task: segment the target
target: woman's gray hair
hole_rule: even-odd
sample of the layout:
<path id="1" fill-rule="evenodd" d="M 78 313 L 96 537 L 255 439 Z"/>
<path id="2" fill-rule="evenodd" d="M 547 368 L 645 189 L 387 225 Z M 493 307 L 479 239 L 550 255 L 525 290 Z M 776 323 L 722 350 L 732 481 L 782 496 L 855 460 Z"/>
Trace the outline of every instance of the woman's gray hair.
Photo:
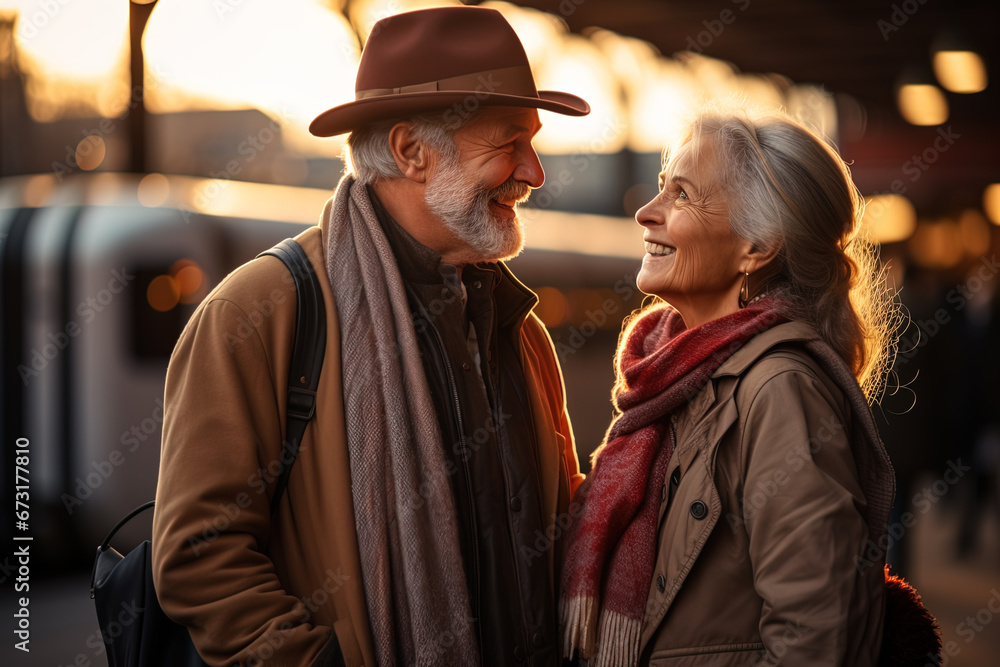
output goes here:
<path id="1" fill-rule="evenodd" d="M 669 172 L 678 147 L 691 141 L 693 150 L 700 150 L 702 139 L 709 137 L 720 166 L 720 179 L 728 204 L 731 228 L 735 234 L 759 248 L 778 248 L 776 274 L 765 289 L 778 296 L 789 318 L 810 323 L 851 367 L 870 401 L 879 399 L 896 349 L 895 329 L 901 313 L 894 294 L 884 283 L 884 272 L 879 266 L 876 248 L 857 232 L 864 201 L 853 182 L 847 166 L 834 149 L 815 133 L 783 114 L 755 115 L 745 110 L 721 111 L 702 111 L 673 145 L 664 150 L 664 170 Z"/>
<path id="2" fill-rule="evenodd" d="M 446 160 L 457 158 L 458 152 L 454 142 L 454 133 L 471 122 L 474 116 L 467 116 L 457 123 L 455 119 L 446 120 L 439 114 L 387 120 L 369 125 L 353 132 L 349 135 L 344 151 L 345 171 L 353 174 L 360 184 L 373 184 L 381 179 L 398 178 L 403 176 L 395 162 L 389 146 L 389 134 L 393 126 L 400 122 L 409 122 L 413 124 L 416 137 L 427 143 Z"/>

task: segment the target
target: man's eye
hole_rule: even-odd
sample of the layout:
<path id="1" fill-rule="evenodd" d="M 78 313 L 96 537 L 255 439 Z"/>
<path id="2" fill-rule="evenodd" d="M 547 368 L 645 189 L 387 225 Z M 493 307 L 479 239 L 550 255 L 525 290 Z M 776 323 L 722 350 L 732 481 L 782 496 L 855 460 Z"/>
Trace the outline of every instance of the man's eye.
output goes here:
<path id="1" fill-rule="evenodd" d="M 679 199 L 686 200 L 690 199 L 689 198 L 686 192 L 683 188 L 679 188 L 678 200 Z"/>

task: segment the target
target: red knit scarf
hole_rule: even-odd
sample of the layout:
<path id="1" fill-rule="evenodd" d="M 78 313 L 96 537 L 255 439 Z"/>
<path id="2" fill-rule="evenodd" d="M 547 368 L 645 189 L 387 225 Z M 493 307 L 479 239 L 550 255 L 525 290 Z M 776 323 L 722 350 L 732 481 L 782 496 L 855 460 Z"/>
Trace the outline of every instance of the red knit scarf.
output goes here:
<path id="1" fill-rule="evenodd" d="M 571 657 L 577 649 L 590 667 L 605 665 L 632 665 L 637 664 L 641 624 L 655 564 L 657 521 L 662 486 L 674 444 L 668 416 L 697 395 L 715 370 L 750 338 L 785 319 L 775 311 L 773 299 L 764 299 L 736 312 L 687 330 L 679 313 L 668 305 L 646 313 L 633 327 L 616 359 L 619 379 L 612 396 L 618 413 L 610 428 L 590 475 L 578 490 L 574 502 L 583 504 L 583 510 L 570 529 L 560 597 L 560 611 L 564 656 Z"/>

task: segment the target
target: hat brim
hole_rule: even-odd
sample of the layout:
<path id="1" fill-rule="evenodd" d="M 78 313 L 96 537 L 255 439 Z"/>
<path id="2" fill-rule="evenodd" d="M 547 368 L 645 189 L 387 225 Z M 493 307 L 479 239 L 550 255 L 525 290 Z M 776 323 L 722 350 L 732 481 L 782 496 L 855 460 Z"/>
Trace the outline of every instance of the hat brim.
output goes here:
<path id="1" fill-rule="evenodd" d="M 318 116 L 310 123 L 309 130 L 314 136 L 329 137 L 352 131 L 374 122 L 440 110 L 445 121 L 459 121 L 482 106 L 505 106 L 535 108 L 578 117 L 590 113 L 590 106 L 585 100 L 569 93 L 554 91 L 538 91 L 538 97 L 533 97 L 475 91 L 430 91 L 380 96 L 361 99 L 331 108 Z"/>

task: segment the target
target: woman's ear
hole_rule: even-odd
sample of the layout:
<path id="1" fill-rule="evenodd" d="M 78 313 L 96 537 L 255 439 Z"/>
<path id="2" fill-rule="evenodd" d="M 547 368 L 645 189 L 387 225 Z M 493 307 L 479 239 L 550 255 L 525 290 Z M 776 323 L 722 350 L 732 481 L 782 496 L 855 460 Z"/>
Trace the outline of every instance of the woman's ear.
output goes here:
<path id="1" fill-rule="evenodd" d="M 397 166 L 404 177 L 419 183 L 426 183 L 430 162 L 430 149 L 427 144 L 415 135 L 413 125 L 408 122 L 400 122 L 393 126 L 389 134 L 389 143 L 390 149 Z"/>
<path id="2" fill-rule="evenodd" d="M 751 244 L 744 257 L 744 272 L 752 274 L 761 269 L 771 264 L 780 251 L 780 244 L 776 241 L 767 245 L 759 244 Z"/>

